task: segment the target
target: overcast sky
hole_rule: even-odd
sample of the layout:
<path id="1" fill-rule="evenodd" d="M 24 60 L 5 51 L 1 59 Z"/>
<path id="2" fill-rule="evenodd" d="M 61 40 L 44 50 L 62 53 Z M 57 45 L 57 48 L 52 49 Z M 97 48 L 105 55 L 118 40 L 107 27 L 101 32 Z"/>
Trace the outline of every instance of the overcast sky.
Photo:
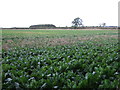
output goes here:
<path id="1" fill-rule="evenodd" d="M 120 0 L 0 0 L 0 27 L 29 27 L 30 25 L 43 24 L 53 24 L 57 26 L 69 26 L 73 25 L 70 23 L 72 22 L 74 18 L 79 17 L 83 20 L 83 24 L 86 26 L 94 26 L 98 25 L 103 22 L 104 22 L 109 26 L 118 25 L 118 1 Z"/>

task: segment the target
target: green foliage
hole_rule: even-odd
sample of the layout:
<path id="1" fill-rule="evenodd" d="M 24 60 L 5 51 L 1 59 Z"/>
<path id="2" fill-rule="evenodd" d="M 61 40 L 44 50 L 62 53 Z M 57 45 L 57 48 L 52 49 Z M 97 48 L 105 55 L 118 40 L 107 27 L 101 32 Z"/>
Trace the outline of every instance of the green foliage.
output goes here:
<path id="1" fill-rule="evenodd" d="M 36 48 L 38 47 L 32 48 L 19 48 L 21 47 L 17 48 L 10 49 L 7 51 L 3 51 L 2 55 L 3 61 L 2 67 L 3 67 L 3 75 L 2 79 L 3 85 L 3 89 L 12 88 L 120 88 L 120 65 L 118 55 L 118 42 L 111 42 L 107 41 L 99 42 L 85 41 L 87 42 L 80 42 L 76 44 L 72 45 L 66 45 L 50 47 L 42 48 Z"/>

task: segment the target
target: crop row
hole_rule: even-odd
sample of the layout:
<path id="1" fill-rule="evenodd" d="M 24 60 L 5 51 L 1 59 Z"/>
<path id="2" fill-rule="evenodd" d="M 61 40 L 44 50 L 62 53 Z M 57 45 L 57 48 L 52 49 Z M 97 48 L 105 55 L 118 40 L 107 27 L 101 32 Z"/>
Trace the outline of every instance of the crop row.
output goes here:
<path id="1" fill-rule="evenodd" d="M 118 54 L 118 46 L 117 48 L 118 43 L 116 42 L 112 42 L 96 43 L 87 41 L 87 42 L 80 43 L 72 45 L 57 46 L 53 47 L 39 48 L 17 48 L 11 49 L 7 51 L 3 51 L 2 55 L 3 61 L 3 65 L 2 63 L 3 69 L 2 77 L 3 83 L 3 89 L 12 88 L 64 88 L 120 88 L 120 66 Z"/>

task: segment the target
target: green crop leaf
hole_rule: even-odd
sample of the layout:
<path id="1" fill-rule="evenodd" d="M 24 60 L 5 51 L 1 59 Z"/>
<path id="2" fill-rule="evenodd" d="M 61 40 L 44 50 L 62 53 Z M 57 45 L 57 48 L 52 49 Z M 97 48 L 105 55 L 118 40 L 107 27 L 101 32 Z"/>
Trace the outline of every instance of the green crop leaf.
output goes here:
<path id="1" fill-rule="evenodd" d="M 3 89 L 16 88 L 16 89 L 21 88 L 19 89 L 30 88 L 61 88 L 59 89 L 66 88 L 116 88 L 116 89 L 120 88 L 120 74 L 119 51 L 117 46 L 119 45 L 118 40 L 114 37 L 108 36 L 112 34 L 109 34 L 117 31 L 115 30 L 3 30 L 3 49 L 6 45 L 7 46 L 11 49 L 5 50 L 5 48 L 2 52 L 2 68 L 0 68 L 2 73 L 2 79 Z M 15 32 L 15 34 L 13 33 L 11 32 Z"/>

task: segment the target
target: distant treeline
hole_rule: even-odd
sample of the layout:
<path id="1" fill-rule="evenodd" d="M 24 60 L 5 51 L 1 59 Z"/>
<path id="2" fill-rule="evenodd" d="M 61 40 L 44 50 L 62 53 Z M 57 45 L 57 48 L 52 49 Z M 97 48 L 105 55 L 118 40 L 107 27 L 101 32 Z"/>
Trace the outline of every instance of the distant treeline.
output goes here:
<path id="1" fill-rule="evenodd" d="M 56 26 L 52 24 L 43 24 L 39 25 L 32 25 L 28 28 L 33 29 L 47 29 L 56 28 Z"/>
<path id="2" fill-rule="evenodd" d="M 40 24 L 38 25 L 32 25 L 29 27 L 19 27 L 5 28 L 0 28 L 3 29 L 120 29 L 120 26 L 119 28 L 116 26 L 107 26 L 103 27 L 99 26 L 89 26 L 75 27 L 71 26 L 73 27 L 66 27 L 68 26 L 64 27 L 56 27 L 55 25 L 51 24 Z"/>

